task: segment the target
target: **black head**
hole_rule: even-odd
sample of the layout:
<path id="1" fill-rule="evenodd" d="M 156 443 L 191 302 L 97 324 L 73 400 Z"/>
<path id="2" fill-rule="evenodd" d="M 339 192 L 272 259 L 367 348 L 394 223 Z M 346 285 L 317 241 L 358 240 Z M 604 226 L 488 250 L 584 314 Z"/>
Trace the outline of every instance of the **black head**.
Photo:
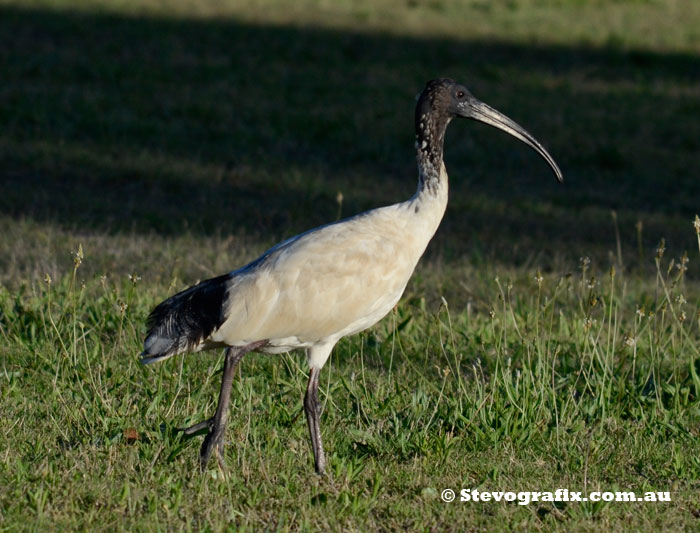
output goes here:
<path id="1" fill-rule="evenodd" d="M 551 156 L 537 140 L 522 127 L 501 113 L 475 98 L 466 87 L 448 78 L 442 78 L 429 81 L 419 97 L 415 114 L 416 137 L 419 149 L 431 159 L 442 158 L 442 144 L 446 127 L 453 118 L 457 117 L 473 119 L 490 125 L 506 132 L 527 144 L 542 156 L 552 168 L 558 181 L 564 181 L 561 172 Z"/>
<path id="2" fill-rule="evenodd" d="M 420 118 L 428 113 L 440 117 L 447 122 L 456 116 L 460 116 L 460 105 L 464 104 L 469 97 L 473 98 L 467 88 L 451 79 L 447 78 L 441 78 L 429 81 L 423 91 L 419 96 L 418 103 L 416 109 L 416 128 L 419 124 Z"/>

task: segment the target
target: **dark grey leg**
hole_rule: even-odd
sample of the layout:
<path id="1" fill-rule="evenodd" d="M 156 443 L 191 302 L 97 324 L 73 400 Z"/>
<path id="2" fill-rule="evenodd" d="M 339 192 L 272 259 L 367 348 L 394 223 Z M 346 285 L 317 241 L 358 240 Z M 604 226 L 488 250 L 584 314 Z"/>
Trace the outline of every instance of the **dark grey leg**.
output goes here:
<path id="1" fill-rule="evenodd" d="M 200 449 L 200 468 L 204 471 L 212 453 L 216 448 L 219 467 L 224 468 L 223 458 L 224 442 L 224 435 L 227 423 L 233 377 L 236 366 L 245 354 L 263 346 L 266 342 L 259 342 L 242 347 L 229 347 L 226 351 L 222 381 L 216 413 L 212 418 L 181 430 L 186 434 L 192 434 L 206 428 L 210 429 Z"/>
<path id="2" fill-rule="evenodd" d="M 326 460 L 321 439 L 320 428 L 320 404 L 318 398 L 318 389 L 320 369 L 316 368 L 311 368 L 306 392 L 304 400 L 304 409 L 306 414 L 311 440 L 315 463 L 315 469 L 318 474 L 324 474 Z"/>
<path id="3" fill-rule="evenodd" d="M 223 470 L 223 438 L 227 423 L 233 376 L 235 368 L 240 360 L 246 352 L 239 348 L 228 348 L 226 353 L 222 381 L 217 408 L 214 416 L 211 420 L 211 424 L 200 451 L 200 469 L 205 469 L 212 452 L 216 446 L 219 463 Z"/>

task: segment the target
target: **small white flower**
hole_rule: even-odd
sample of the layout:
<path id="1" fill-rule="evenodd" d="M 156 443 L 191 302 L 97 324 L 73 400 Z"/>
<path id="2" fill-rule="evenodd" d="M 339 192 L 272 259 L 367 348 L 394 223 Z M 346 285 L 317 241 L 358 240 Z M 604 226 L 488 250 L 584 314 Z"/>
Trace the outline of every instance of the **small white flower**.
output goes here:
<path id="1" fill-rule="evenodd" d="M 590 330 L 597 322 L 597 320 L 593 318 L 589 317 L 584 321 L 583 327 L 586 332 Z"/>
<path id="2" fill-rule="evenodd" d="M 538 270 L 534 278 L 538 285 L 540 287 L 544 279 L 540 271 L 541 270 Z"/>
<path id="3" fill-rule="evenodd" d="M 656 250 L 656 256 L 659 260 L 662 257 L 666 249 L 665 246 L 665 240 L 666 239 L 662 238 L 659 243 Z"/>
<path id="4" fill-rule="evenodd" d="M 82 248 L 82 244 L 79 244 L 78 250 L 77 251 L 73 253 L 74 263 L 75 268 L 77 269 L 81 264 L 84 257 L 83 249 Z"/>

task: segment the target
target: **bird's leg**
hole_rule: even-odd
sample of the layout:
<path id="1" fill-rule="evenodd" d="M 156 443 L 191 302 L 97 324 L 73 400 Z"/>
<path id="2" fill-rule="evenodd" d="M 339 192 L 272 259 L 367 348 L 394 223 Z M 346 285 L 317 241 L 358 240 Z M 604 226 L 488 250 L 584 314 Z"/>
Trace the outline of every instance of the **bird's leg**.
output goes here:
<path id="1" fill-rule="evenodd" d="M 222 381 L 216 413 L 212 418 L 189 427 L 181 429 L 187 435 L 193 434 L 204 429 L 209 430 L 200 450 L 200 468 L 204 470 L 212 453 L 216 447 L 219 465 L 223 470 L 223 453 L 224 445 L 223 436 L 226 428 L 232 383 L 234 371 L 238 363 L 246 353 L 257 349 L 265 345 L 267 341 L 262 341 L 239 347 L 230 347 L 226 350 Z"/>
<path id="2" fill-rule="evenodd" d="M 309 379 L 304 400 L 304 409 L 306 414 L 312 445 L 315 463 L 315 469 L 318 474 L 324 474 L 326 460 L 321 439 L 320 428 L 320 404 L 318 398 L 318 389 L 320 369 L 312 367 L 310 371 Z"/>
<path id="3" fill-rule="evenodd" d="M 202 445 L 200 452 L 200 468 L 204 470 L 213 450 L 216 446 L 219 465 L 223 468 L 223 438 L 227 423 L 233 377 L 235 368 L 240 360 L 247 351 L 245 348 L 229 347 L 226 351 L 222 381 L 216 413 L 212 419 L 194 426 L 190 429 L 196 428 L 200 426 L 198 429 L 208 425 L 209 431 Z"/>
<path id="4" fill-rule="evenodd" d="M 227 370 L 232 373 L 235 368 L 242 357 L 246 352 L 236 348 L 230 347 L 226 349 L 224 368 L 224 377 L 222 381 L 222 386 L 219 397 L 219 407 L 221 404 L 225 386 L 227 386 L 228 394 L 226 396 L 226 402 L 228 403 L 232 381 L 232 376 L 228 381 L 228 386 L 227 383 L 226 376 Z M 186 435 L 193 435 L 206 428 L 210 432 L 214 424 L 216 418 L 216 414 L 215 416 L 193 425 L 185 428 L 177 428 Z M 238 352 L 233 354 L 234 360 L 228 361 L 232 351 Z M 217 407 L 217 414 L 219 413 L 219 409 Z"/>

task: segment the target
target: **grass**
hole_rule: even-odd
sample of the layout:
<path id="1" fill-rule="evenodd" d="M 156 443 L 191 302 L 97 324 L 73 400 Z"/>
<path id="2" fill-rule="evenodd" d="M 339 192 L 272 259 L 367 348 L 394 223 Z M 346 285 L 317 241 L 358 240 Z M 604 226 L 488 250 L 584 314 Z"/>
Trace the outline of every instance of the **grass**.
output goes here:
<path id="1" fill-rule="evenodd" d="M 700 392 L 698 238 L 692 227 L 698 193 L 698 69 L 700 12 L 693 1 L 330 2 L 305 0 L 290 8 L 278 0 L 259 2 L 0 2 L 0 122 L 0 232 L 0 410 L 6 423 L 0 433 L 0 530 L 334 529 L 365 530 L 697 530 L 700 513 Z M 314 477 L 301 403 L 307 372 L 300 355 L 247 356 L 234 383 L 225 479 L 217 469 L 200 475 L 195 469 L 200 437 L 185 439 L 175 429 L 213 413 L 222 361 L 214 352 L 142 367 L 137 360 L 149 308 L 176 289 L 243 264 L 281 238 L 336 218 L 409 197 L 415 186 L 411 128 L 413 96 L 426 80 L 439 74 L 465 80 L 478 96 L 523 124 L 547 146 L 565 172 L 566 184 L 557 188 L 543 162 L 511 139 L 475 124 L 452 124 L 446 146 L 452 198 L 443 224 L 396 311 L 370 331 L 341 341 L 322 375 L 323 433 L 330 462 L 328 478 Z M 451 503 L 439 500 L 442 488 L 492 490 L 600 490 L 671 491 L 671 503 Z"/>
<path id="2" fill-rule="evenodd" d="M 582 271 L 576 276 L 507 274 L 507 278 L 485 281 L 491 296 L 482 303 L 490 312 L 452 311 L 446 303 L 434 308 L 413 293 L 377 329 L 341 341 L 322 380 L 324 434 L 330 454 L 329 478 L 313 476 L 301 403 L 306 380 L 298 356 L 248 356 L 234 385 L 227 478 L 215 469 L 202 476 L 195 469 L 200 438 L 183 438 L 175 428 L 200 420 L 214 409 L 221 357 L 182 357 L 155 367 L 141 367 L 136 358 L 146 312 L 158 296 L 137 277 L 122 283 L 100 278 L 81 283 L 78 265 L 73 274 L 0 295 L 4 348 L 2 407 L 9 423 L 3 433 L 3 521 L 8 527 L 125 529 L 218 528 L 233 524 L 250 528 L 451 529 L 531 529 L 665 528 L 692 529 L 696 523 L 700 448 L 697 431 L 700 358 L 697 352 L 698 306 L 683 300 L 699 291 L 662 257 L 654 295 L 618 274 Z M 487 490 L 600 490 L 671 491 L 671 504 L 535 504 L 529 505 L 441 503 L 438 493 L 445 487 Z"/>

